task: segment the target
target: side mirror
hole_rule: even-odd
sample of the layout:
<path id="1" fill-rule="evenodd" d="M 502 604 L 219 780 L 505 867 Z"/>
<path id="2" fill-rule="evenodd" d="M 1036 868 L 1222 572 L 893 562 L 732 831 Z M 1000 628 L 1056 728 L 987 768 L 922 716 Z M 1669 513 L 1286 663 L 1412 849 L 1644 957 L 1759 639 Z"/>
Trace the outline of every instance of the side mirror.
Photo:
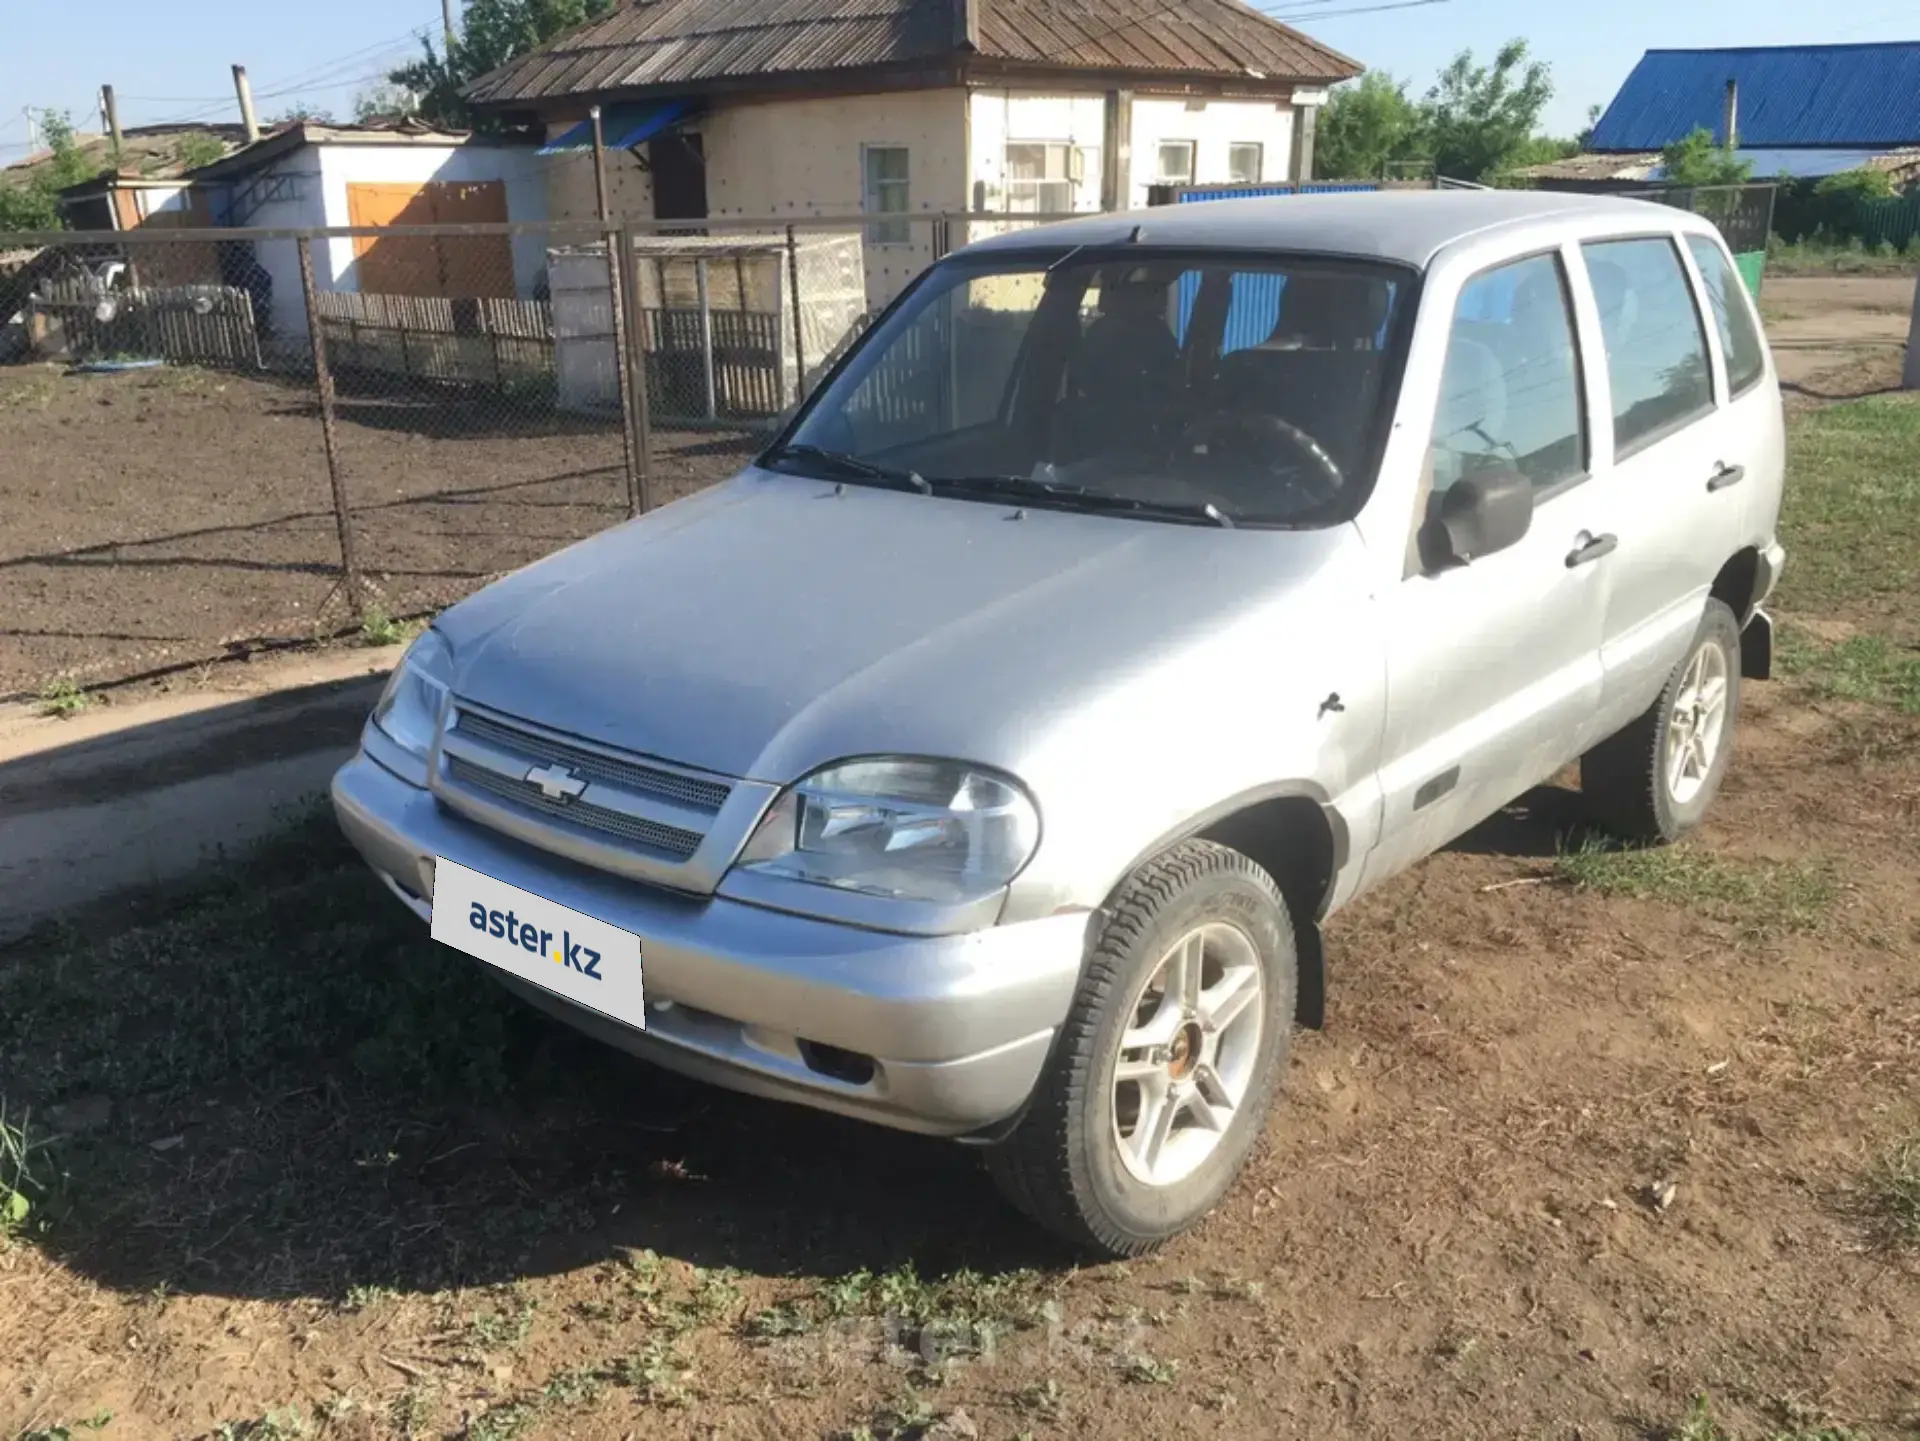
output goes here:
<path id="1" fill-rule="evenodd" d="M 1529 478 L 1509 466 L 1478 468 L 1456 482 L 1437 498 L 1431 525 L 1434 557 L 1440 565 L 1457 564 L 1463 565 L 1513 546 L 1529 532 L 1533 513 L 1533 490 Z"/>

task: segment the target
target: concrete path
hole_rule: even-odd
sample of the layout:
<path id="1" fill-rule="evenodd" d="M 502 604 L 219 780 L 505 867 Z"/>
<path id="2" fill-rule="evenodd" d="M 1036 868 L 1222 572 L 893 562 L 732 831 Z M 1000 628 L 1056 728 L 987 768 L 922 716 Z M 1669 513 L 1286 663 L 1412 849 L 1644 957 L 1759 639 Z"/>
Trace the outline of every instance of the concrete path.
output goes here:
<path id="1" fill-rule="evenodd" d="M 361 725 L 400 650 L 396 647 L 289 658 L 222 673 L 222 687 L 103 707 L 60 721 L 23 707 L 0 709 L 0 939 L 12 938 L 42 920 L 122 892 L 177 878 L 218 860 L 220 851 L 267 835 L 324 791 L 332 772 L 352 751 Z"/>

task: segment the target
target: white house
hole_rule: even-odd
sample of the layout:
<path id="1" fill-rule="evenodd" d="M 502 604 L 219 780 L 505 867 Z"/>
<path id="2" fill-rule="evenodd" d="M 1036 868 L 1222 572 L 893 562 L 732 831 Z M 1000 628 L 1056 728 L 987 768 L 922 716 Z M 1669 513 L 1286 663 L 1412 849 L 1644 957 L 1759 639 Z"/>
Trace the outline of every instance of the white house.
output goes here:
<path id="1" fill-rule="evenodd" d="M 467 93 L 476 106 L 543 128 L 549 162 L 548 213 L 554 220 L 590 220 L 598 214 L 587 111 L 600 103 L 609 158 L 610 207 L 616 216 L 668 219 L 826 215 L 856 212 L 1087 211 L 1144 205 L 1153 183 L 1283 182 L 1311 176 L 1313 116 L 1329 85 L 1360 73 L 1360 65 L 1235 0 L 863 0 L 857 5 L 804 0 L 633 0 L 613 12 L 474 82 Z M 875 304 L 885 300 L 934 257 L 932 226 L 878 223 L 867 234 L 868 289 Z"/>
<path id="2" fill-rule="evenodd" d="M 411 120 L 346 126 L 300 122 L 288 126 L 187 175 L 178 194 L 155 202 L 199 209 L 217 226 L 297 228 L 544 220 L 547 216 L 547 174 L 532 145 L 437 129 Z M 315 288 L 411 296 L 530 296 L 545 288 L 546 239 L 535 234 L 523 236 L 337 238 L 314 243 Z M 269 240 L 254 244 L 275 331 L 284 336 L 305 334 L 306 319 L 295 243 Z"/>

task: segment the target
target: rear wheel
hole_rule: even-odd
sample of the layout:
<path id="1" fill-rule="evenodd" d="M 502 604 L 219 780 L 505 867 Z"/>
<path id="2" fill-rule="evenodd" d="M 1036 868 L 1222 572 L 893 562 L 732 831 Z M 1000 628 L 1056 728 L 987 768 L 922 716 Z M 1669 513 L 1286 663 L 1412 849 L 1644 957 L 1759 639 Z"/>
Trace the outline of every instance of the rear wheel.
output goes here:
<path id="1" fill-rule="evenodd" d="M 1740 627 L 1729 606 L 1712 598 L 1690 648 L 1649 710 L 1586 754 L 1582 761 L 1582 787 L 1590 810 L 1600 825 L 1626 839 L 1658 843 L 1672 842 L 1699 825 L 1716 796 L 1730 760 L 1740 694 Z"/>
<path id="2" fill-rule="evenodd" d="M 1233 1183 L 1257 1139 L 1287 1055 L 1298 980 L 1294 936 L 1284 901 L 1267 873 L 1237 850 L 1191 840 L 1175 846 L 1133 876 L 1118 895 L 1028 1112 L 1010 1138 L 988 1151 L 988 1167 L 1007 1197 L 1042 1225 L 1071 1242 L 1113 1256 L 1141 1255 L 1198 1223 Z"/>

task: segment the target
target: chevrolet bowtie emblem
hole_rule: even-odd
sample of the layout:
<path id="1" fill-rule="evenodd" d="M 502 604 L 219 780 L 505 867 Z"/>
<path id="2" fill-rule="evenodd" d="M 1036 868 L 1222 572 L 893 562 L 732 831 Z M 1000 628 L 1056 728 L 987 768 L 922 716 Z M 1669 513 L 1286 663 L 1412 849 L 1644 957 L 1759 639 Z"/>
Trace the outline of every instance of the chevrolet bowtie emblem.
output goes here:
<path id="1" fill-rule="evenodd" d="M 536 785 L 547 799 L 565 803 L 578 798 L 587 788 L 588 782 L 578 777 L 564 766 L 553 765 L 530 770 L 524 778 L 527 783 Z"/>

